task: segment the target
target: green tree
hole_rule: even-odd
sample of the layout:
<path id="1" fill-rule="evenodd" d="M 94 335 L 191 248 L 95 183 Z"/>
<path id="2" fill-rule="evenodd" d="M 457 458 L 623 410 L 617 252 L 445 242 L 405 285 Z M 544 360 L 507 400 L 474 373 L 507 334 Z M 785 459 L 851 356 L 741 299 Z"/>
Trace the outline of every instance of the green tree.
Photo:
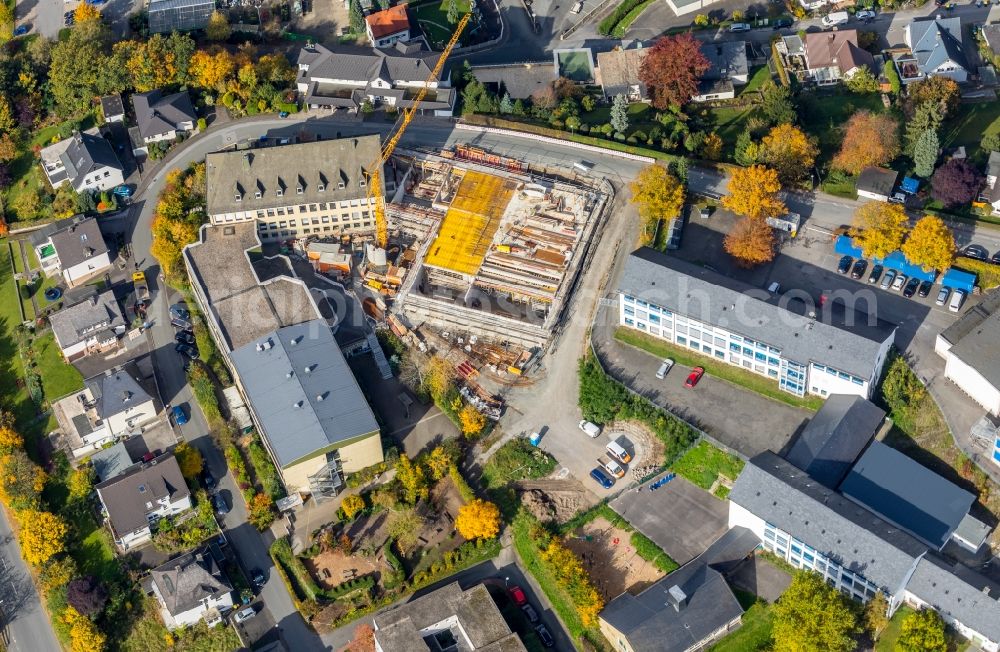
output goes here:
<path id="1" fill-rule="evenodd" d="M 927 129 L 920 136 L 915 143 L 913 155 L 916 174 L 921 177 L 928 178 L 933 174 L 938 156 L 939 152 L 939 142 L 937 134 L 933 129 Z"/>
<path id="2" fill-rule="evenodd" d="M 734 154 L 734 159 L 736 163 L 744 167 L 750 166 L 758 162 L 759 151 L 760 147 L 753 139 L 749 129 L 745 129 L 738 137 L 735 145 Z"/>
<path id="3" fill-rule="evenodd" d="M 610 116 L 610 122 L 613 129 L 616 133 L 625 133 L 629 125 L 628 112 L 628 102 L 626 98 L 623 94 L 618 94 L 613 98 Z"/>
<path id="4" fill-rule="evenodd" d="M 109 29 L 100 21 L 87 21 L 71 30 L 68 38 L 55 44 L 52 49 L 49 76 L 49 87 L 58 115 L 68 117 L 81 114 L 90 109 L 93 98 L 106 92 L 121 91 L 125 88 L 108 88 L 103 71 L 111 65 L 108 59 Z"/>
<path id="5" fill-rule="evenodd" d="M 504 94 L 500 101 L 499 106 L 499 112 L 502 114 L 507 115 L 512 113 L 514 106 L 509 93 L 504 93 Z"/>
<path id="6" fill-rule="evenodd" d="M 944 119 L 944 115 L 940 106 L 934 103 L 929 102 L 919 106 L 911 119 L 907 122 L 905 130 L 906 152 L 913 156 L 917 142 L 927 130 L 939 131 Z"/>
<path id="7" fill-rule="evenodd" d="M 762 116 L 772 125 L 796 122 L 797 116 L 790 92 L 786 87 L 777 85 L 772 82 L 767 82 L 761 89 L 761 102 L 759 109 Z"/>
<path id="8" fill-rule="evenodd" d="M 414 509 L 410 508 L 392 514 L 388 521 L 388 533 L 396 542 L 401 551 L 405 554 L 416 544 L 420 531 L 424 525 L 424 519 Z"/>
<path id="9" fill-rule="evenodd" d="M 888 613 L 888 602 L 883 592 L 880 589 L 873 598 L 865 605 L 864 614 L 865 627 L 871 635 L 873 639 L 877 641 L 888 624 L 889 620 Z"/>
<path id="10" fill-rule="evenodd" d="M 898 96 L 901 90 L 901 81 L 894 63 L 891 58 L 887 58 L 883 67 L 883 73 L 889 83 L 891 92 L 895 95 Z"/>
<path id="11" fill-rule="evenodd" d="M 775 652 L 817 651 L 830 652 L 846 652 L 857 647 L 854 637 L 860 630 L 856 613 L 853 607 L 843 595 L 827 585 L 819 575 L 806 571 L 797 571 L 789 587 L 774 606 L 773 611 L 774 617 L 773 636 Z"/>
<path id="12" fill-rule="evenodd" d="M 863 94 L 869 94 L 879 92 L 880 86 L 878 80 L 868 68 L 863 67 L 844 82 L 845 86 L 854 93 Z"/>
<path id="13" fill-rule="evenodd" d="M 900 635 L 896 643 L 896 650 L 900 652 L 946 652 L 948 648 L 945 632 L 945 625 L 939 614 L 935 611 L 930 609 L 923 609 L 909 614 L 902 621 Z"/>
<path id="14" fill-rule="evenodd" d="M 365 21 L 359 0 L 351 0 L 349 8 L 349 23 L 352 31 L 356 34 L 363 34 L 365 31 Z"/>
<path id="15" fill-rule="evenodd" d="M 13 3 L 2 2 L 0 5 L 0 42 L 10 40 L 13 34 L 15 19 L 13 8 Z"/>

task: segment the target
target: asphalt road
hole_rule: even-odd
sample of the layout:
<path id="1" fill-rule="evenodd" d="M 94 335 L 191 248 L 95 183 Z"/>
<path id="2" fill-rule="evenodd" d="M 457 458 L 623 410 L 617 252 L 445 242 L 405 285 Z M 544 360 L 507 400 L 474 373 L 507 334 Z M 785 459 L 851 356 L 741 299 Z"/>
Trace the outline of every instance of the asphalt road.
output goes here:
<path id="1" fill-rule="evenodd" d="M 55 652 L 61 649 L 54 633 L 48 613 L 42 605 L 21 552 L 17 538 L 13 536 L 5 511 L 0 508 L 0 618 L 5 626 L 1 637 L 11 652 Z"/>

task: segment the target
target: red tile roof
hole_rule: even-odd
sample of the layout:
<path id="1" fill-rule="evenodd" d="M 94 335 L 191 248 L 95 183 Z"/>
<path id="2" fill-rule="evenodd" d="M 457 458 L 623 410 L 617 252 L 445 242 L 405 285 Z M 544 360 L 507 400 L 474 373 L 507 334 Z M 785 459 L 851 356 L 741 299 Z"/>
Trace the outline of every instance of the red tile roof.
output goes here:
<path id="1" fill-rule="evenodd" d="M 408 17 L 406 4 L 400 4 L 385 10 L 380 11 L 367 16 L 366 20 L 374 39 L 378 40 L 409 29 L 410 25 Z"/>

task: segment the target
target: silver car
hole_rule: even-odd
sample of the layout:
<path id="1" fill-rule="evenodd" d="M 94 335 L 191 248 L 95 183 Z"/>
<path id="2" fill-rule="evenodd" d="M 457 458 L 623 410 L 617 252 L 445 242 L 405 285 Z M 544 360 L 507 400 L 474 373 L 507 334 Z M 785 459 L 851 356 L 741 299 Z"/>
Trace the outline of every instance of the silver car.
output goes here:
<path id="1" fill-rule="evenodd" d="M 896 276 L 896 271 L 889 269 L 884 275 L 879 286 L 881 289 L 886 290 L 891 286 Z"/>
<path id="2" fill-rule="evenodd" d="M 946 287 L 942 287 L 939 291 L 936 298 L 935 302 L 937 306 L 944 306 L 948 299 L 950 295 L 950 288 Z"/>

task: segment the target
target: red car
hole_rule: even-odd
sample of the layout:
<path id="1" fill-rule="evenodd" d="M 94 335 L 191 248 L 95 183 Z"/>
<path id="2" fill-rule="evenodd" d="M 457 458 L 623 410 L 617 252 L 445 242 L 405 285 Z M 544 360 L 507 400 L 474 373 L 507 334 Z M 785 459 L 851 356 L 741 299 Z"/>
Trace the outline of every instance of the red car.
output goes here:
<path id="1" fill-rule="evenodd" d="M 516 606 L 520 607 L 521 606 L 527 604 L 527 599 L 525 594 L 519 586 L 515 585 L 508 590 L 509 595 L 514 602 Z"/>
<path id="2" fill-rule="evenodd" d="M 704 369 L 701 367 L 695 367 L 692 371 L 688 376 L 684 384 L 688 388 L 693 388 L 700 380 L 704 373 Z"/>

